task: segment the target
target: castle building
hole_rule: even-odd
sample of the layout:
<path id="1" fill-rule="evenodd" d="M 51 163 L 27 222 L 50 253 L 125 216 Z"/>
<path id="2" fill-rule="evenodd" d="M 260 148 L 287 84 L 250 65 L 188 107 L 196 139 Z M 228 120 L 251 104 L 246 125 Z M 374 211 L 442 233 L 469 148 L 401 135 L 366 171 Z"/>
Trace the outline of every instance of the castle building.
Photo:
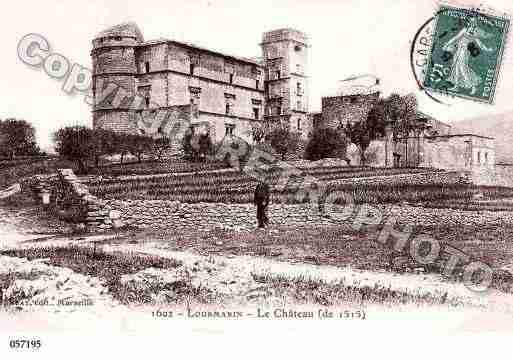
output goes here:
<path id="1" fill-rule="evenodd" d="M 126 23 L 109 28 L 97 35 L 92 42 L 93 84 L 94 105 L 93 110 L 93 127 L 122 131 L 136 131 L 133 125 L 138 119 L 153 120 L 159 111 L 165 110 L 166 116 L 187 120 L 193 125 L 207 123 L 212 138 L 217 142 L 228 136 L 236 135 L 251 141 L 252 124 L 267 120 L 274 122 L 285 122 L 306 135 L 309 131 L 308 116 L 308 79 L 307 75 L 308 45 L 307 36 L 296 30 L 284 29 L 263 33 L 262 59 L 251 59 L 227 54 L 186 43 L 165 39 L 146 41 L 135 23 Z"/>
<path id="2" fill-rule="evenodd" d="M 373 141 L 366 152 L 369 160 L 366 165 L 381 167 L 424 167 L 460 171 L 469 174 L 474 184 L 489 185 L 495 183 L 495 148 L 494 139 L 476 134 L 462 133 L 453 133 L 451 126 L 424 113 L 417 111 L 416 128 L 406 137 L 393 138 L 390 130 L 384 138 Z M 309 114 L 314 128 L 328 127 L 337 129 L 349 122 L 363 121 L 380 97 L 379 91 L 359 94 L 354 93 L 322 98 L 322 112 Z M 359 164 L 360 158 L 355 146 L 350 144 L 347 155 L 352 164 Z"/>

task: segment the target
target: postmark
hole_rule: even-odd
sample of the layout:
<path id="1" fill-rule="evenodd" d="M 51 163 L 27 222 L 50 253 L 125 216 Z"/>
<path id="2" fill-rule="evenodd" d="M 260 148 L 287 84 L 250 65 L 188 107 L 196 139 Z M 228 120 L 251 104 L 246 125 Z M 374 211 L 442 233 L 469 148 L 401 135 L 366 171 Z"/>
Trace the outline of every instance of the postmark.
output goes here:
<path id="1" fill-rule="evenodd" d="M 424 88 L 439 93 L 489 104 L 493 103 L 498 80 L 500 75 L 501 65 L 510 24 L 509 17 L 492 14 L 480 9 L 468 9 L 444 4 L 440 6 L 434 21 L 434 27 L 431 47 L 429 51 L 422 84 Z"/>

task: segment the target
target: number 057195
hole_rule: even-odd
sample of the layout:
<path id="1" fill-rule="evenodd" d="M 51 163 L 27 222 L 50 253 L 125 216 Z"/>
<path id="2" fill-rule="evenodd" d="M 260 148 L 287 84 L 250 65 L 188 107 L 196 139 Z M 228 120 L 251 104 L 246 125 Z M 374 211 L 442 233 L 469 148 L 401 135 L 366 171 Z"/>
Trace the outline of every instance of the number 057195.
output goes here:
<path id="1" fill-rule="evenodd" d="M 42 344 L 40 339 L 13 339 L 9 341 L 9 345 L 11 349 L 40 349 Z"/>

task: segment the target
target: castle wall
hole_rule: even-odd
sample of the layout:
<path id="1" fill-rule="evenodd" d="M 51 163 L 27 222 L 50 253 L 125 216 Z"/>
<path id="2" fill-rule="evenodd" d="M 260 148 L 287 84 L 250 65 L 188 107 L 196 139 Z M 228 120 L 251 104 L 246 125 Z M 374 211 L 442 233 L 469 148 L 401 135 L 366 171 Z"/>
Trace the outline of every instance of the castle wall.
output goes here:
<path id="1" fill-rule="evenodd" d="M 322 126 L 334 128 L 338 127 L 340 123 L 345 124 L 349 122 L 357 122 L 366 119 L 367 115 L 379 98 L 379 93 L 367 95 L 342 96 L 326 97 L 322 97 Z"/>
<path id="2" fill-rule="evenodd" d="M 495 156 L 494 139 L 471 135 L 450 135 L 448 136 L 436 136 L 432 137 L 408 138 L 407 143 L 402 139 L 395 143 L 394 151 L 401 155 L 399 166 L 412 166 L 427 167 L 450 170 L 455 170 L 468 172 L 471 176 L 474 184 L 491 185 L 495 183 Z M 406 146 L 408 151 L 406 157 Z"/>
<path id="3" fill-rule="evenodd" d="M 123 72 L 121 73 L 133 74 L 136 72 L 135 61 L 135 51 L 133 47 L 104 47 L 93 50 L 93 74 L 116 73 Z"/>
<path id="4" fill-rule="evenodd" d="M 93 116 L 93 125 L 118 131 L 131 131 L 127 120 L 140 114 L 126 111 L 131 103 L 130 98 L 137 94 L 140 101 L 139 109 L 153 110 L 192 104 L 197 111 L 194 121 L 205 121 L 210 123 L 214 139 L 217 143 L 224 138 L 228 127 L 233 134 L 251 142 L 251 126 L 256 121 L 262 121 L 266 115 L 268 87 L 272 92 L 273 85 L 277 87 L 277 97 L 282 108 L 279 115 L 290 123 L 291 128 L 306 136 L 313 126 L 307 114 L 308 106 L 308 93 L 307 66 L 308 48 L 306 36 L 298 31 L 287 29 L 264 34 L 264 39 L 274 42 L 270 50 L 276 52 L 266 57 L 265 66 L 254 61 L 219 53 L 185 43 L 168 40 L 145 41 L 135 24 L 115 26 L 102 33 L 93 42 L 92 58 L 95 77 L 94 85 L 96 104 Z M 125 95 L 127 102 L 121 104 L 115 93 L 109 93 L 106 84 L 113 82 L 124 89 L 118 93 Z M 285 80 L 275 84 L 270 77 L 277 68 Z M 263 45 L 263 53 L 267 55 L 267 48 Z"/>
<path id="5" fill-rule="evenodd" d="M 129 119 L 129 113 L 126 111 L 121 112 L 119 111 L 100 111 L 102 110 L 93 112 L 93 128 L 100 128 L 115 131 L 130 132 Z"/>
<path id="6" fill-rule="evenodd" d="M 136 87 L 137 85 L 137 93 L 144 98 L 149 95 L 150 101 L 149 108 L 154 108 L 163 107 L 171 105 L 184 105 L 190 102 L 174 103 L 170 104 L 168 99 L 169 93 L 169 85 L 166 73 L 160 72 L 155 73 L 150 73 L 137 76 Z"/>

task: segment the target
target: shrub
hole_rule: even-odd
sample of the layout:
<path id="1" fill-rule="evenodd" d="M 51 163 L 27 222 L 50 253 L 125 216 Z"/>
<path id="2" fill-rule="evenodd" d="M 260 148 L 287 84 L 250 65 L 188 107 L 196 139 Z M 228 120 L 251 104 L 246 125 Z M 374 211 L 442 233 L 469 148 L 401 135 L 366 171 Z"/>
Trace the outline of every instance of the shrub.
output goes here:
<path id="1" fill-rule="evenodd" d="M 233 136 L 235 137 L 225 137 L 218 146 L 216 150 L 215 157 L 216 161 L 221 161 L 225 166 L 235 168 L 242 171 L 247 162 L 248 161 L 252 151 L 252 147 L 243 139 L 239 137 Z"/>
<path id="2" fill-rule="evenodd" d="M 340 131 L 330 128 L 321 128 L 314 131 L 309 140 L 305 149 L 305 159 L 315 161 L 325 158 L 336 157 L 346 159 L 347 143 L 346 137 Z"/>
<path id="3" fill-rule="evenodd" d="M 300 137 L 299 133 L 293 132 L 291 131 L 289 126 L 282 125 L 275 128 L 268 133 L 265 137 L 265 141 L 268 142 L 281 157 L 281 160 L 284 161 L 287 154 L 296 151 L 298 147 L 300 141 Z"/>
<path id="4" fill-rule="evenodd" d="M 166 150 L 170 149 L 171 145 L 171 141 L 170 138 L 166 137 L 159 137 L 154 140 L 153 148 L 153 152 L 155 157 L 157 161 L 161 161 L 163 155 Z"/>
<path id="5" fill-rule="evenodd" d="M 209 132 L 196 134 L 191 130 L 193 129 L 189 129 L 185 134 L 182 140 L 182 149 L 185 159 L 190 161 L 199 162 L 204 162 L 214 154 L 214 146 Z"/>
<path id="6" fill-rule="evenodd" d="M 153 149 L 154 141 L 151 137 L 144 135 L 140 135 L 128 135 L 127 138 L 129 146 L 129 152 L 137 157 L 139 163 L 143 162 L 142 161 L 142 155 L 150 153 Z"/>

